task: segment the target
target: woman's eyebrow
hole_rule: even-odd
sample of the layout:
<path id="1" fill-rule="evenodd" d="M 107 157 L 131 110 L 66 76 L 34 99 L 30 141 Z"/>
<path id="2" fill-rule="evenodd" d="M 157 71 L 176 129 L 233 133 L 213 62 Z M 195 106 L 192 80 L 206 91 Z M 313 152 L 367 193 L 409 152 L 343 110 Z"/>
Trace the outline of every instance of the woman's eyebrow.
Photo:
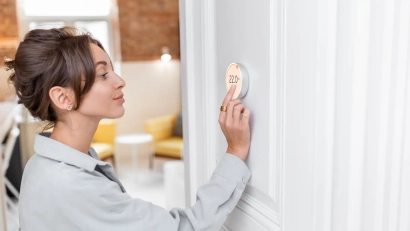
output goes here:
<path id="1" fill-rule="evenodd" d="M 99 61 L 95 63 L 95 67 L 96 67 L 101 64 L 102 65 L 103 65 L 107 66 L 107 62 L 105 61 Z"/>

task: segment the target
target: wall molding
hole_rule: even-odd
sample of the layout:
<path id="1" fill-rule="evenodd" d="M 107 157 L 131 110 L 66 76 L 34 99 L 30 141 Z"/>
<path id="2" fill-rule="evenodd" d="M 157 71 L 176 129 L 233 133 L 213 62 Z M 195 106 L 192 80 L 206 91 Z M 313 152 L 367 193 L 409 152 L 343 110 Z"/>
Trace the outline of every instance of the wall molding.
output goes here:
<path id="1" fill-rule="evenodd" d="M 384 33 L 386 43 L 385 46 L 386 53 L 390 53 L 391 62 L 382 61 L 390 66 L 385 71 L 386 76 L 392 76 L 391 81 L 391 92 L 388 104 L 390 113 L 388 117 L 389 123 L 389 136 L 388 141 L 391 141 L 391 147 L 390 152 L 385 153 L 390 165 L 385 167 L 388 171 L 385 188 L 388 189 L 388 197 L 384 198 L 385 202 L 384 214 L 383 218 L 385 223 L 382 230 L 398 230 L 400 221 L 399 218 L 399 211 L 401 203 L 400 198 L 402 187 L 400 179 L 406 176 L 402 174 L 402 163 L 404 158 L 405 152 L 403 148 L 407 140 L 405 138 L 406 106 L 406 91 L 408 91 L 406 84 L 408 80 L 408 71 L 410 66 L 405 64 L 409 62 L 409 56 L 410 40 L 409 20 L 410 4 L 406 1 L 401 1 L 399 5 L 397 2 L 386 2 L 388 15 L 389 19 L 385 20 L 385 26 L 392 32 Z M 398 62 L 394 62 L 393 57 L 397 57 Z"/>
<path id="2" fill-rule="evenodd" d="M 279 226 L 280 226 L 280 221 L 278 212 L 268 207 L 263 203 L 260 201 L 255 199 L 247 193 L 243 193 L 241 200 L 244 203 L 238 203 L 237 207 L 247 214 L 252 217 L 260 223 L 267 228 L 271 228 L 275 224 Z"/>
<path id="3" fill-rule="evenodd" d="M 205 120 L 204 131 L 206 139 L 204 140 L 206 144 L 204 147 L 205 149 L 204 162 L 208 167 L 203 170 L 205 170 L 204 175 L 206 179 L 210 178 L 216 166 L 216 153 L 218 153 L 215 140 L 213 135 L 217 133 L 216 129 L 214 125 L 217 120 L 218 122 L 218 115 L 219 111 L 217 107 L 215 107 L 216 98 L 214 93 L 215 89 L 214 86 L 216 85 L 214 76 L 216 76 L 216 63 L 215 58 L 216 54 L 215 39 L 215 19 L 214 0 L 208 1 L 201 1 L 202 29 L 202 48 L 203 52 L 202 61 L 204 75 L 202 79 L 202 84 L 205 90 L 203 93 L 205 111 L 204 122 Z M 208 75 L 211 78 L 207 78 Z"/>
<path id="4" fill-rule="evenodd" d="M 316 105 L 321 105 L 316 108 L 315 123 L 315 140 L 313 156 L 314 171 L 313 176 L 313 204 L 316 205 L 313 209 L 313 215 L 312 230 L 319 231 L 326 231 L 331 230 L 332 218 L 333 164 L 334 142 L 334 127 L 335 95 L 336 66 L 337 40 L 337 0 L 318 0 L 317 32 L 318 44 L 322 44 L 317 48 L 316 67 Z"/>
<path id="5" fill-rule="evenodd" d="M 202 93 L 203 89 L 198 87 L 198 78 L 189 78 L 189 76 L 199 76 L 201 79 L 201 60 L 197 58 L 198 50 L 200 51 L 199 43 L 198 39 L 195 35 L 195 30 L 200 24 L 197 18 L 193 15 L 197 13 L 196 10 L 198 2 L 186 1 L 179 1 L 181 41 L 181 74 L 182 96 L 183 127 L 184 139 L 184 158 L 186 190 L 186 205 L 194 205 L 196 201 L 196 192 L 199 187 L 204 181 L 203 171 L 198 163 L 203 161 L 198 159 L 203 153 L 201 138 L 201 134 L 197 134 L 198 129 L 203 129 L 196 122 L 199 116 L 200 120 L 203 117 L 201 105 L 197 103 L 201 101 L 200 94 L 196 94 L 199 93 L 188 89 L 195 89 Z"/>
<path id="6" fill-rule="evenodd" d="M 269 136 L 274 141 L 269 144 L 269 167 L 270 165 L 269 171 L 269 196 L 273 198 L 274 203 L 279 203 L 279 194 L 282 176 L 281 172 L 282 167 L 280 165 L 283 153 L 283 129 L 284 107 L 284 58 L 284 17 L 283 0 L 278 0 L 276 1 L 270 1 L 270 24 L 271 22 L 270 31 L 270 51 L 269 53 L 271 62 L 270 75 L 270 89 L 276 89 L 271 91 L 270 92 L 269 99 L 272 104 L 269 112 L 271 116 L 272 120 L 269 125 Z"/>

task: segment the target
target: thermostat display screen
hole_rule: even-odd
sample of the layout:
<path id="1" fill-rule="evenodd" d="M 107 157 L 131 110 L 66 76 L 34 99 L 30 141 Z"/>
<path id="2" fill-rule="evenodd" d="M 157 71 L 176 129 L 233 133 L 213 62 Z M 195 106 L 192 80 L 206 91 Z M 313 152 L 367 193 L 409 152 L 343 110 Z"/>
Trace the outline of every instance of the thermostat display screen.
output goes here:
<path id="1" fill-rule="evenodd" d="M 228 67 L 226 73 L 226 80 L 225 78 L 226 86 L 226 90 L 228 91 L 231 87 L 232 85 L 236 85 L 236 88 L 233 97 L 233 99 L 239 98 L 243 98 L 246 94 L 248 89 L 248 75 L 247 71 L 243 65 L 236 63 L 231 63 Z"/>

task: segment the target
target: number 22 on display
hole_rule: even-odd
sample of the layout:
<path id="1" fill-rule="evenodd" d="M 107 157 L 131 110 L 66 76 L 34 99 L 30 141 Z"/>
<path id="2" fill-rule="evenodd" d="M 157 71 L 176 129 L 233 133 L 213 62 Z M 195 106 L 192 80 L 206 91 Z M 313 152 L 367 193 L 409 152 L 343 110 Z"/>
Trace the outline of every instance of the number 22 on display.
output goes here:
<path id="1" fill-rule="evenodd" d="M 230 77 L 229 82 L 230 83 L 238 83 L 239 77 L 238 79 L 237 75 L 233 76 L 235 75 L 229 75 L 229 79 Z"/>

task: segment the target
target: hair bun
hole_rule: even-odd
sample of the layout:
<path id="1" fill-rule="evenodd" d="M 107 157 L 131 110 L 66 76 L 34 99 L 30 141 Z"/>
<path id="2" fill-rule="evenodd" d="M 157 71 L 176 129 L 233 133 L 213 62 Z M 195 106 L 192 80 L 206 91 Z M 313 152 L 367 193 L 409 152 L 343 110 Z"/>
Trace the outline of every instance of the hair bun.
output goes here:
<path id="1" fill-rule="evenodd" d="M 14 71 L 15 63 L 16 62 L 12 59 L 7 57 L 4 57 L 5 70 L 7 71 L 11 70 Z"/>

